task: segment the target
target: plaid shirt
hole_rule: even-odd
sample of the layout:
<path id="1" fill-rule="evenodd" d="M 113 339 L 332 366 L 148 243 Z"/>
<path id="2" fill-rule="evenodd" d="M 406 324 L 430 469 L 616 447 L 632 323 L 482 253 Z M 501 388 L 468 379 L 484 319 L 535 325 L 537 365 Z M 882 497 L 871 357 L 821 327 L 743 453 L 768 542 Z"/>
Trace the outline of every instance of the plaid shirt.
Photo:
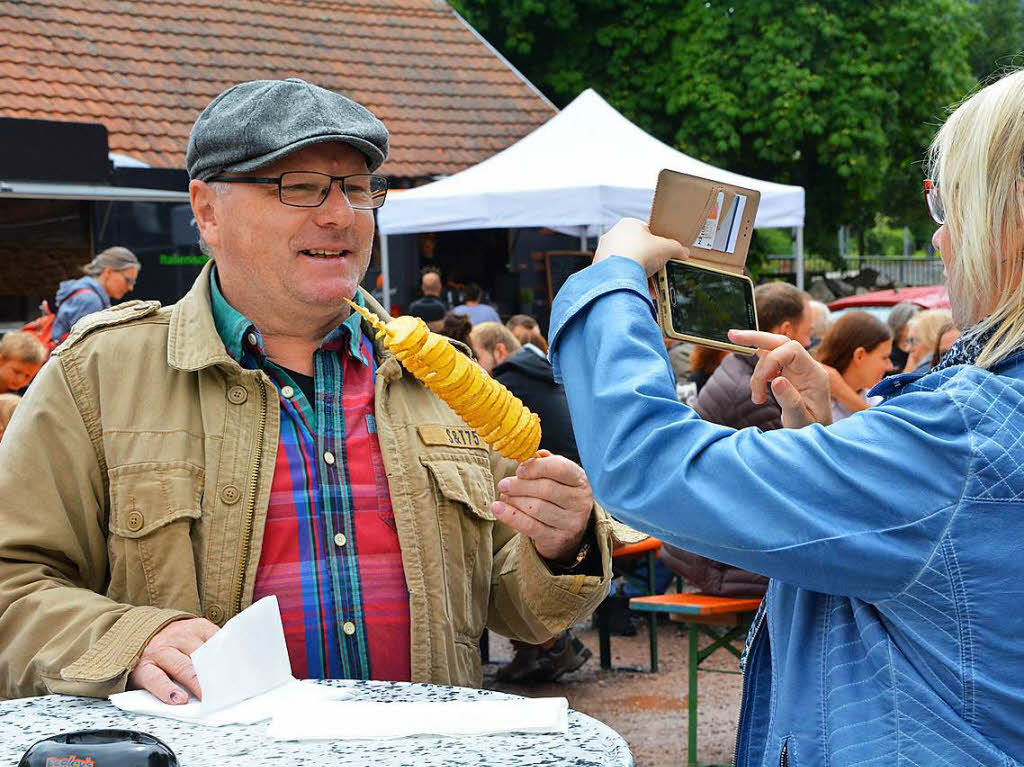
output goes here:
<path id="1" fill-rule="evenodd" d="M 278 597 L 293 674 L 298 678 L 349 678 L 408 681 L 411 677 L 409 601 L 397 532 L 374 417 L 374 387 L 376 366 L 370 341 L 362 332 L 358 316 L 354 314 L 328 336 L 314 354 L 314 403 L 309 401 L 290 373 L 266 358 L 259 329 L 229 305 L 218 288 L 215 269 L 210 273 L 214 321 L 229 354 L 247 368 L 264 370 L 276 387 L 280 404 L 280 437 L 253 600 L 275 593 Z"/>

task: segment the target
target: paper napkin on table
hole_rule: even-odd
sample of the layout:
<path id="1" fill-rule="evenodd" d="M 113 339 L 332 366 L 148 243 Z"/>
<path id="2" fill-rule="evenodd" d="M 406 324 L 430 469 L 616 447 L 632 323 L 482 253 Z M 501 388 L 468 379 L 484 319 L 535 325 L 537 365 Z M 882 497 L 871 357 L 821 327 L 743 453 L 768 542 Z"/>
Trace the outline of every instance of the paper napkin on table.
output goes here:
<path id="1" fill-rule="evenodd" d="M 139 690 L 111 695 L 110 699 L 117 707 L 129 712 L 159 716 L 213 726 L 251 723 L 270 718 L 283 709 L 298 707 L 303 710 L 316 707 L 321 701 L 343 699 L 351 694 L 343 688 L 330 687 L 311 682 L 300 682 L 292 677 L 277 598 L 268 595 L 231 619 L 211 638 L 191 654 L 203 697 L 202 701 L 192 698 L 184 705 L 166 705 L 146 690 Z"/>
<path id="2" fill-rule="evenodd" d="M 308 706 L 297 706 L 279 710 L 274 716 L 267 733 L 271 738 L 279 740 L 334 739 L 376 739 L 397 738 L 417 735 L 474 736 L 508 733 L 545 733 L 566 734 L 568 729 L 568 703 L 566 697 L 552 698 L 486 699 L 474 701 L 390 703 L 349 701 L 330 701 Z"/>

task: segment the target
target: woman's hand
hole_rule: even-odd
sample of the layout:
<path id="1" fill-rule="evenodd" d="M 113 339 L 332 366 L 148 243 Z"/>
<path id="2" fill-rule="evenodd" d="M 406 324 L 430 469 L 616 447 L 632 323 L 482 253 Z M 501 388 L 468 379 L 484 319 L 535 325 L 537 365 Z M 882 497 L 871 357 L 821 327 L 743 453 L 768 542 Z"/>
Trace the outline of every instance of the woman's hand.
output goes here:
<path id="1" fill-rule="evenodd" d="M 752 401 L 757 404 L 766 402 L 768 386 L 782 408 L 783 425 L 788 428 L 799 428 L 814 423 L 831 424 L 831 403 L 828 374 L 823 366 L 811 357 L 801 344 L 785 336 L 758 331 L 730 330 L 729 337 L 733 343 L 759 348 L 759 359 L 751 379 Z"/>
<path id="2" fill-rule="evenodd" d="M 593 262 L 596 263 L 611 256 L 621 256 L 635 261 L 641 265 L 649 277 L 663 267 L 669 259 L 683 260 L 689 257 L 689 249 L 674 240 L 651 234 L 647 225 L 638 219 L 623 218 L 600 238 Z"/>

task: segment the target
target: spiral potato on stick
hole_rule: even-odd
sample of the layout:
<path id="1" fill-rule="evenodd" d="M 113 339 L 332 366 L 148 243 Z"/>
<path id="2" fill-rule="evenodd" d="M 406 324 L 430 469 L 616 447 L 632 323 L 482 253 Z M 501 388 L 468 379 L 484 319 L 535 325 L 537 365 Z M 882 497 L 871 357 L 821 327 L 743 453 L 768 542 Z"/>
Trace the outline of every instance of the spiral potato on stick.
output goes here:
<path id="1" fill-rule="evenodd" d="M 402 316 L 385 323 L 363 307 L 349 301 L 350 305 L 377 331 L 377 336 L 402 364 L 410 372 L 439 397 L 502 456 L 522 462 L 534 456 L 540 444 L 541 431 L 539 418 L 505 387 L 486 373 L 479 365 L 453 347 L 445 337 L 430 331 L 421 318 Z"/>

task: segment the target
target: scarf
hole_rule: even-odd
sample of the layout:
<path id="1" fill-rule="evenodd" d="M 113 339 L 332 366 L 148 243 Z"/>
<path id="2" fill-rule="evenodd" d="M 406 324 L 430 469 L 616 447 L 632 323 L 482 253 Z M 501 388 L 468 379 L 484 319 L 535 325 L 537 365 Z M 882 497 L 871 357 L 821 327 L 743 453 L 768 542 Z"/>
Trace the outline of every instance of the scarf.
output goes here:
<path id="1" fill-rule="evenodd" d="M 995 333 L 996 328 L 994 327 L 985 332 L 979 333 L 969 330 L 962 335 L 951 347 L 936 366 L 930 372 L 934 372 L 958 365 L 975 364 L 983 349 Z"/>

